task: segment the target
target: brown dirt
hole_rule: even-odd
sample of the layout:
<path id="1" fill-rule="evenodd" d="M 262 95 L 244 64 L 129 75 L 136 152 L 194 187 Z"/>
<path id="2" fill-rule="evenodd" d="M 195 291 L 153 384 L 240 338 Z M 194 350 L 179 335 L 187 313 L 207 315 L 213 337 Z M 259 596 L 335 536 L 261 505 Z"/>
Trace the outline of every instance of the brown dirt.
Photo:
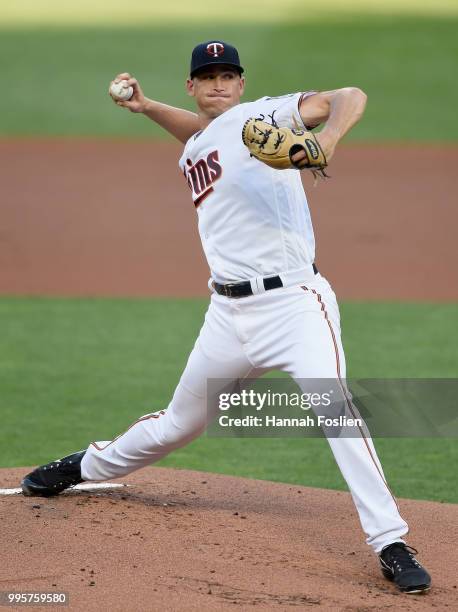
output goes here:
<path id="1" fill-rule="evenodd" d="M 418 596 L 401 594 L 381 576 L 376 558 L 365 543 L 349 493 L 324 490 L 181 470 L 149 468 L 128 477 L 129 488 L 98 493 L 74 492 L 53 499 L 27 498 L 20 496 L 0 497 L 2 558 L 9 561 L 0 564 L 0 591 L 67 591 L 70 597 L 70 609 L 96 611 L 103 609 L 122 612 L 145 610 L 281 610 L 314 608 L 351 611 L 458 609 L 456 543 L 457 505 L 401 500 L 401 510 L 412 526 L 410 541 L 421 550 L 421 558 L 433 575 L 434 587 L 429 593 Z M 0 487 L 16 487 L 27 468 L 0 471 Z"/>
<path id="2" fill-rule="evenodd" d="M 195 222 L 195 212 L 185 183 L 176 165 L 181 148 L 173 143 L 73 140 L 7 140 L 0 140 L 0 175 L 2 187 L 0 210 L 0 293 L 7 294 L 146 296 L 155 295 L 206 295 L 208 272 L 201 250 Z M 330 167 L 332 180 L 313 189 L 310 175 L 304 174 L 317 236 L 317 264 L 333 284 L 339 297 L 346 299 L 385 299 L 445 301 L 458 299 L 455 233 L 458 221 L 456 168 L 458 164 L 458 146 L 421 145 L 354 145 L 341 147 Z"/>

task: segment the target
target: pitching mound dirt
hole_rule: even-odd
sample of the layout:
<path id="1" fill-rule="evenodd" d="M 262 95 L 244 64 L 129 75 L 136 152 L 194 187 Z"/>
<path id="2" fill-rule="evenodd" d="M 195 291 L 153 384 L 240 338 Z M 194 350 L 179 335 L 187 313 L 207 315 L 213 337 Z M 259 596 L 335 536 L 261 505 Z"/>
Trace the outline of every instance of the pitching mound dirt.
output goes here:
<path id="1" fill-rule="evenodd" d="M 452 504 L 401 500 L 401 511 L 411 525 L 410 542 L 421 550 L 421 558 L 433 575 L 434 588 L 427 594 L 417 596 L 400 594 L 381 576 L 376 558 L 366 546 L 349 494 L 339 492 L 180 470 L 148 468 L 125 479 L 129 487 L 99 493 L 75 492 L 49 499 L 14 496 L 0 497 L 2 562 L 0 566 L 0 591 L 67 591 L 71 610 L 135 612 L 142 610 L 174 611 L 231 610 L 279 610 L 316 608 L 348 611 L 457 609 L 456 546 L 457 507 Z M 0 487 L 16 487 L 27 468 L 0 471 Z"/>

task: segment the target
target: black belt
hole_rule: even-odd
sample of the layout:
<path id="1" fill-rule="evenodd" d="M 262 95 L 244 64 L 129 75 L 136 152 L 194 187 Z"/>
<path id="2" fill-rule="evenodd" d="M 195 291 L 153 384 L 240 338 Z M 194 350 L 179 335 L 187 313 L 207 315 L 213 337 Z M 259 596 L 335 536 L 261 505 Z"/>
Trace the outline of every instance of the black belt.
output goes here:
<path id="1" fill-rule="evenodd" d="M 239 298 L 253 295 L 250 281 L 244 281 L 235 283 L 221 284 L 213 281 L 212 286 L 219 295 L 223 295 L 232 298 Z M 283 287 L 283 283 L 279 275 L 267 277 L 262 279 L 263 284 L 266 291 Z M 312 267 L 315 275 L 319 272 L 315 264 L 314 263 Z"/>

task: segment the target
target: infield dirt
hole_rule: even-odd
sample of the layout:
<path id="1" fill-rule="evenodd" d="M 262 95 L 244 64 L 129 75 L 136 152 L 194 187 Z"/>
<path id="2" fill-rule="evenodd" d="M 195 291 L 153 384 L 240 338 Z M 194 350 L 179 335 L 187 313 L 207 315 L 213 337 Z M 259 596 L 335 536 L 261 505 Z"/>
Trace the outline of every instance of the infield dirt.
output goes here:
<path id="1" fill-rule="evenodd" d="M 147 468 L 124 479 L 130 487 L 101 493 L 74 492 L 48 499 L 17 496 L 0 497 L 2 524 L 1 546 L 3 562 L 0 567 L 0 591 L 66 591 L 71 599 L 69 609 L 120 611 L 284 610 L 318 608 L 324 610 L 355 611 L 457 609 L 456 545 L 457 505 L 401 500 L 401 513 L 413 526 L 408 540 L 421 551 L 421 559 L 432 573 L 434 587 L 429 593 L 418 596 L 401 594 L 381 576 L 376 557 L 366 545 L 350 495 L 346 493 L 197 472 L 159 468 Z M 0 471 L 0 487 L 17 487 L 27 468 Z"/>
<path id="2" fill-rule="evenodd" d="M 196 215 L 187 185 L 177 166 L 181 147 L 170 142 L 0 139 L 0 170 L 2 189 L 0 212 L 0 293 L 18 295 L 107 296 L 187 296 L 207 294 L 208 269 L 201 250 L 196 224 Z M 458 164 L 458 146 L 417 145 L 342 145 L 329 167 L 332 179 L 313 188 L 312 175 L 303 172 L 317 238 L 316 262 L 322 274 L 328 278 L 340 299 L 369 299 L 446 301 L 458 299 L 458 275 L 456 261 L 456 230 L 458 223 L 456 168 Z"/>

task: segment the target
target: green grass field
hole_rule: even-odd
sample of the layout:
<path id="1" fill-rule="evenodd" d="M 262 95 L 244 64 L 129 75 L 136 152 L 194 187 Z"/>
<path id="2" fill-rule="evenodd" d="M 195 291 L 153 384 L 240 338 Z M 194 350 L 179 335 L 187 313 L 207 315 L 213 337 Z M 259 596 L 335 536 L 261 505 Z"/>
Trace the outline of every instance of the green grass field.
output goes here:
<path id="1" fill-rule="evenodd" d="M 0 101 L 0 135 L 87 135 L 147 137 L 162 135 L 161 130 L 141 117 L 136 117 L 112 104 L 107 94 L 109 82 L 120 71 L 129 71 L 138 77 L 147 95 L 162 101 L 193 109 L 193 102 L 184 92 L 191 48 L 198 42 L 215 37 L 226 39 L 239 47 L 247 78 L 246 100 L 311 88 L 326 90 L 349 85 L 361 86 L 368 94 L 369 101 L 364 120 L 347 137 L 354 140 L 453 141 L 458 139 L 458 83 L 456 79 L 458 51 L 458 15 L 444 16 L 419 17 L 414 15 L 366 16 L 344 19 L 337 16 L 319 21 L 308 21 L 305 14 L 291 23 L 229 23 L 217 20 L 218 25 L 186 23 L 123 27 L 107 26 L 24 28 L 14 24 L 0 31 L 0 55 L 8 60 L 3 63 L 3 85 Z"/>
<path id="2" fill-rule="evenodd" d="M 167 405 L 202 322 L 206 300 L 139 300 L 0 298 L 2 341 L 0 347 L 1 397 L 0 466 L 33 465 L 84 447 L 92 440 L 111 439 L 139 416 Z M 346 303 L 342 306 L 343 332 L 351 377 L 456 377 L 458 373 L 457 335 L 458 305 Z M 171 455 L 160 464 L 330 488 L 345 488 L 325 440 L 273 439 L 217 439 L 205 436 Z M 399 496 L 458 502 L 458 493 L 450 481 L 458 456 L 456 439 L 381 439 L 376 441 L 389 480 Z"/>

